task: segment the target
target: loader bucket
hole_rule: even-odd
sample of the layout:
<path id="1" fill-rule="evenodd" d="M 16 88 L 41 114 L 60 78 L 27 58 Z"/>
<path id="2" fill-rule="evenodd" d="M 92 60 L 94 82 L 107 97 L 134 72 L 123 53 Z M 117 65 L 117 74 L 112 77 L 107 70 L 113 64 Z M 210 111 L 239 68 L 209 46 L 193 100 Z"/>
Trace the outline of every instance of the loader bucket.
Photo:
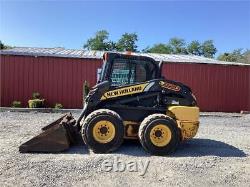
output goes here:
<path id="1" fill-rule="evenodd" d="M 23 153 L 32 152 L 47 152 L 54 153 L 63 151 L 67 150 L 70 146 L 71 145 L 77 143 L 79 136 L 80 136 L 75 125 L 75 120 L 72 115 L 69 113 L 64 115 L 60 118 L 56 120 L 48 125 L 42 128 L 43 132 L 37 136 L 36 136 L 23 144 L 19 147 L 19 152 Z"/>

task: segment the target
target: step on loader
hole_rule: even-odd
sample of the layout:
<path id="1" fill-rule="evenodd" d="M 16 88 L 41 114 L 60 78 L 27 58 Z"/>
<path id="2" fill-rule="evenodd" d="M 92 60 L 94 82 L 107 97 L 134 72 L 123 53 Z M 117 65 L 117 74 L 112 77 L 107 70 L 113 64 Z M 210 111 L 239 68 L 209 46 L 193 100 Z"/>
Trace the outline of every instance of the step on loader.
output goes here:
<path id="1" fill-rule="evenodd" d="M 119 148 L 124 139 L 138 139 L 145 150 L 154 155 L 165 155 L 174 151 L 178 146 L 180 142 L 193 138 L 196 134 L 199 126 L 199 109 L 194 95 L 189 87 L 179 82 L 165 79 L 162 75 L 162 64 L 149 57 L 122 53 L 118 53 L 106 52 L 103 57 L 103 65 L 98 79 L 98 83 L 92 88 L 86 98 L 84 107 L 78 119 L 76 121 L 71 114 L 66 114 L 57 120 L 42 129 L 42 133 L 23 144 L 19 147 L 19 151 L 23 153 L 30 152 L 58 152 L 67 150 L 71 146 L 82 140 L 90 149 L 97 153 L 106 153 L 114 151 Z"/>

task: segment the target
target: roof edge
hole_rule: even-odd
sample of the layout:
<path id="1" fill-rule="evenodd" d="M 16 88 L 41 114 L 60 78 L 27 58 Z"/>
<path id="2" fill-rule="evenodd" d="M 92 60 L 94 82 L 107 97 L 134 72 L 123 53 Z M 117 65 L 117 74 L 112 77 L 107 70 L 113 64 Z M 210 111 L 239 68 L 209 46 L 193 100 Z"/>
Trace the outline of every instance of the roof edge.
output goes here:
<path id="1" fill-rule="evenodd" d="M 20 56 L 49 57 L 75 58 L 98 59 L 102 59 L 102 57 L 105 51 L 101 51 L 77 49 L 66 49 L 63 47 L 48 48 L 30 47 L 15 47 L 15 48 L 0 50 L 0 55 L 13 55 Z M 193 55 L 177 54 L 169 54 L 147 53 L 134 53 L 134 52 L 131 54 L 141 56 L 146 56 L 154 59 L 157 61 L 162 61 L 166 63 L 190 63 L 205 64 L 226 65 L 249 66 L 250 66 L 250 64 L 245 63 L 231 62 L 221 61 L 200 56 Z M 123 52 L 118 52 L 121 53 L 125 53 Z"/>

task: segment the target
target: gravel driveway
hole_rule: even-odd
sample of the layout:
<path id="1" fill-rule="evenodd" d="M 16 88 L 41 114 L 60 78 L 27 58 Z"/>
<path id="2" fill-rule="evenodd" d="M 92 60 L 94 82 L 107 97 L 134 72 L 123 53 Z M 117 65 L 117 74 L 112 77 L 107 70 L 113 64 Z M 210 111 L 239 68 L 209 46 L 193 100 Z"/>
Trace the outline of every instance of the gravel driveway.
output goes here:
<path id="1" fill-rule="evenodd" d="M 250 186 L 250 115 L 246 115 L 220 114 L 220 116 L 205 116 L 201 117 L 201 123 L 199 131 L 195 139 L 182 144 L 174 154 L 165 157 L 151 156 L 144 152 L 139 143 L 129 142 L 125 142 L 119 150 L 111 154 L 95 154 L 87 150 L 85 146 L 80 146 L 72 147 L 69 151 L 58 154 L 20 154 L 18 151 L 18 146 L 40 132 L 40 128 L 62 115 L 55 112 L 51 114 L 45 113 L 34 113 L 0 112 L 0 158 L 1 162 L 0 169 L 0 186 L 81 186 L 85 185 L 104 186 L 129 186 L 134 185 L 143 186 L 147 185 L 154 186 L 158 185 L 189 186 L 208 186 L 212 185 L 221 186 Z M 129 169 L 125 167 L 125 171 L 120 171 L 113 169 L 108 172 L 103 170 L 103 162 L 109 162 L 114 164 L 118 162 L 118 166 L 127 166 L 132 163 L 137 164 L 135 168 Z M 142 165 L 149 162 L 145 175 L 142 174 Z M 77 116 L 78 112 L 73 114 Z"/>

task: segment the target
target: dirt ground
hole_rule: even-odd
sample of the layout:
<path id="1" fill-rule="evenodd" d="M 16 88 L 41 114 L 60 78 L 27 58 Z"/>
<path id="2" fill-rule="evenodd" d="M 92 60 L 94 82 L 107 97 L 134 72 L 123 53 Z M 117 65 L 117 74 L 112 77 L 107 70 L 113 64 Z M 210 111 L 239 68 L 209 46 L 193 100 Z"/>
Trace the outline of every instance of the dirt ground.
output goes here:
<path id="1" fill-rule="evenodd" d="M 193 140 L 183 143 L 174 154 L 165 157 L 155 156 L 151 156 L 144 151 L 139 143 L 126 142 L 121 146 L 119 150 L 111 154 L 95 154 L 87 150 L 86 146 L 76 146 L 63 153 L 57 154 L 20 154 L 18 151 L 18 146 L 40 132 L 40 128 L 44 126 L 62 115 L 55 113 L 34 113 L 0 112 L 0 159 L 1 163 L 0 168 L 0 186 L 83 186 L 87 185 L 94 186 L 130 186 L 132 185 L 143 186 L 147 185 L 152 186 L 209 186 L 213 185 L 220 186 L 250 186 L 250 115 L 221 114 L 217 116 L 202 116 L 199 132 Z M 110 171 L 103 171 L 103 164 L 104 161 L 128 166 L 129 162 L 136 163 L 137 167 L 132 170 L 127 168 L 123 171 L 114 168 Z M 141 165 L 149 162 L 145 175 L 142 175 Z M 73 114 L 77 116 L 78 112 Z"/>

